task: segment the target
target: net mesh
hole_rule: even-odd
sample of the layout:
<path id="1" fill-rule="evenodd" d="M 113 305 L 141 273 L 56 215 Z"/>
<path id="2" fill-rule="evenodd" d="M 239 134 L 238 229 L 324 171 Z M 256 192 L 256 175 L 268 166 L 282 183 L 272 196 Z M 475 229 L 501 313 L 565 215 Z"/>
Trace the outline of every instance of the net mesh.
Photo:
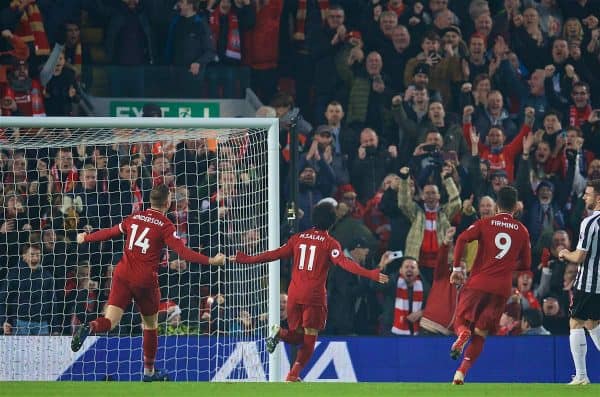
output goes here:
<path id="1" fill-rule="evenodd" d="M 3 130 L 0 154 L 2 201 L 0 273 L 0 315 L 5 335 L 51 335 L 65 337 L 64 353 L 71 356 L 70 365 L 46 376 L 67 380 L 124 378 L 137 379 L 141 378 L 141 317 L 133 303 L 126 311 L 119 325 L 106 337 L 91 337 L 80 354 L 70 355 L 67 338 L 79 327 L 103 313 L 111 286 L 112 273 L 122 254 L 123 240 L 76 245 L 76 234 L 82 231 L 93 231 L 117 224 L 128 215 L 148 206 L 148 195 L 153 185 L 164 182 L 173 190 L 173 203 L 168 215 L 187 246 L 211 256 L 219 252 L 230 255 L 239 249 L 249 253 L 257 253 L 268 248 L 268 188 L 267 129 L 255 128 L 209 130 L 200 128 L 155 129 L 147 128 L 19 128 Z M 267 333 L 268 265 L 228 265 L 217 269 L 184 262 L 173 252 L 165 250 L 160 264 L 159 281 L 162 299 L 159 314 L 159 335 L 179 337 L 160 339 L 156 366 L 171 372 L 171 378 L 177 380 L 245 379 L 264 380 L 268 356 L 262 343 Z M 22 379 L 23 362 L 8 360 L 2 377 L 12 379 Z M 32 348 L 26 338 L 19 341 L 23 354 Z"/>

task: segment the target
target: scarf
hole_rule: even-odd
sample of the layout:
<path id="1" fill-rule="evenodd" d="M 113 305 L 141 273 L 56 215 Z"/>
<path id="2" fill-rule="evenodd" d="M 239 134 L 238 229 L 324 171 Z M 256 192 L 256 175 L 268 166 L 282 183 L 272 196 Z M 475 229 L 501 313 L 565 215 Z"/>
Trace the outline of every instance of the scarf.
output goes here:
<path id="1" fill-rule="evenodd" d="M 425 209 L 425 222 L 423 234 L 423 241 L 421 247 L 419 262 L 421 264 L 430 267 L 435 267 L 436 263 L 438 250 L 437 225 L 437 219 L 438 215 L 437 210 L 431 211 Z"/>
<path id="2" fill-rule="evenodd" d="M 68 173 L 65 181 L 63 182 L 61 173 L 55 164 L 51 169 L 51 173 L 53 177 L 54 181 L 54 191 L 57 192 L 65 193 L 73 191 L 74 188 L 78 179 L 78 175 L 77 168 L 73 167 Z"/>
<path id="3" fill-rule="evenodd" d="M 237 60 L 241 60 L 241 46 L 238 17 L 234 12 L 232 8 L 227 15 L 228 21 L 228 27 L 229 29 L 227 37 L 227 44 L 225 54 L 226 57 Z M 210 27 L 213 34 L 214 43 L 216 49 L 220 30 L 220 17 L 224 14 L 222 14 L 219 6 L 212 13 L 210 19 Z"/>
<path id="4" fill-rule="evenodd" d="M 15 31 L 16 35 L 22 38 L 24 42 L 29 43 L 33 42 L 36 56 L 50 55 L 50 48 L 45 30 L 44 31 L 43 19 L 37 4 L 33 3 L 23 8 L 23 13 L 20 19 L 20 22 Z M 13 0 L 10 7 L 14 10 L 20 8 L 21 4 L 21 0 Z"/>
<path id="5" fill-rule="evenodd" d="M 78 42 L 75 47 L 73 57 L 70 61 L 70 63 L 72 67 L 75 71 L 76 72 L 76 76 L 80 76 L 81 74 L 82 62 L 82 47 L 81 42 Z"/>
<path id="6" fill-rule="evenodd" d="M 132 204 L 132 213 L 138 212 L 142 210 L 143 200 L 143 196 L 140 189 L 137 184 L 138 183 L 134 183 L 131 187 L 132 199 L 131 206 Z"/>
<path id="7" fill-rule="evenodd" d="M 586 122 L 592 112 L 592 108 L 590 104 L 582 109 L 578 109 L 574 106 L 570 106 L 569 113 L 569 126 L 581 128 L 582 123 Z"/>
<path id="8" fill-rule="evenodd" d="M 541 306 L 539 302 L 536 298 L 533 291 L 528 291 L 524 293 L 521 293 L 522 297 L 526 299 L 529 304 L 529 308 L 533 309 L 542 310 Z"/>
<path id="9" fill-rule="evenodd" d="M 298 6 L 297 10 L 296 17 L 295 31 L 293 35 L 293 39 L 297 41 L 305 41 L 305 22 L 307 14 L 307 0 L 298 0 Z M 320 10 L 321 16 L 323 22 L 326 20 L 327 12 L 329 8 L 329 0 L 318 0 L 318 6 Z"/>
<path id="10" fill-rule="evenodd" d="M 409 299 L 408 286 L 406 280 L 399 276 L 397 284 L 393 326 L 391 332 L 398 335 L 414 335 L 418 334 L 419 326 L 417 322 L 412 324 L 413 329 L 411 332 L 410 325 L 411 323 L 407 320 L 407 316 L 411 313 L 421 310 L 423 301 L 423 283 L 418 277 L 413 284 L 413 296 L 412 307 L 409 306 Z"/>

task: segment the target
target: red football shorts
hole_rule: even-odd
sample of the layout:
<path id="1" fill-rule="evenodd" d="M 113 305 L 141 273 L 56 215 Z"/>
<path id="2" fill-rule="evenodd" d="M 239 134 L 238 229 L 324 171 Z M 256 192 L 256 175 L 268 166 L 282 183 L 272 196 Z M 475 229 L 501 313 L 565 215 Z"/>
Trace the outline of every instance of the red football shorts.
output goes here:
<path id="1" fill-rule="evenodd" d="M 291 302 L 293 301 L 288 300 L 287 307 L 288 322 L 289 330 L 293 331 L 301 327 L 304 328 L 311 328 L 319 330 L 323 330 L 325 327 L 327 316 L 327 307 L 324 305 L 307 305 Z"/>
<path id="2" fill-rule="evenodd" d="M 144 316 L 149 316 L 158 313 L 160 298 L 160 291 L 158 287 L 145 287 L 133 286 L 127 281 L 117 276 L 113 276 L 111 288 L 108 301 L 108 305 L 113 305 L 119 307 L 125 311 L 133 299 L 134 299 L 140 313 Z"/>
<path id="3" fill-rule="evenodd" d="M 504 311 L 507 300 L 508 299 L 502 296 L 473 289 L 466 288 L 460 292 L 457 310 L 457 319 L 455 322 L 455 328 L 460 325 L 470 325 L 481 330 L 486 330 L 490 334 L 494 334 L 499 326 L 500 319 Z"/>

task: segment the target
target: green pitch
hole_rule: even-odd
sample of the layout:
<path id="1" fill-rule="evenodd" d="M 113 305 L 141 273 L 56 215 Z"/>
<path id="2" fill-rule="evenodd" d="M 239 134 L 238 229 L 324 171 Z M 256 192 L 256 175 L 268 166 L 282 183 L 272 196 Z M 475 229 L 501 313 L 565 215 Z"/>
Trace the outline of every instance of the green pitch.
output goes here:
<path id="1" fill-rule="evenodd" d="M 275 384 L 261 383 L 171 383 L 89 382 L 0 382 L 0 395 L 15 397 L 68 397 L 72 396 L 83 397 L 152 397 L 156 396 L 173 397 L 240 397 L 244 396 L 269 397 L 279 396 L 286 397 L 300 396 L 305 397 L 409 397 L 427 396 L 494 397 L 528 397 L 535 396 L 554 397 L 569 397 L 600 396 L 600 385 L 577 386 L 575 387 L 557 384 L 492 384 L 476 383 L 459 386 L 436 383 L 309 383 L 286 384 L 282 383 Z"/>

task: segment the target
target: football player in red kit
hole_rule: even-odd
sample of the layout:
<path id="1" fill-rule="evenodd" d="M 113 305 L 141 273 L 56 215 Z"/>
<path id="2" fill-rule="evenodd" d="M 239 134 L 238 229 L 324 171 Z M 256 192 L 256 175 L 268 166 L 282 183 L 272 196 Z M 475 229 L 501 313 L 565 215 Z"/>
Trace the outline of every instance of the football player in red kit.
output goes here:
<path id="1" fill-rule="evenodd" d="M 171 204 L 171 194 L 167 185 L 161 184 L 154 187 L 150 194 L 151 208 L 131 215 L 111 228 L 100 230 L 91 234 L 81 233 L 77 236 L 77 243 L 101 241 L 119 237 L 125 234 L 123 255 L 114 272 L 108 303 L 104 315 L 86 325 L 81 326 L 73 336 L 71 347 L 73 351 L 78 351 L 88 335 L 107 332 L 111 330 L 119 323 L 126 308 L 134 298 L 142 317 L 143 329 L 144 381 L 167 380 L 166 374 L 160 373 L 154 370 L 154 363 L 158 341 L 157 331 L 160 296 L 157 271 L 165 245 L 176 252 L 183 260 L 204 265 L 222 265 L 225 259 L 224 255 L 220 253 L 211 258 L 187 248 L 177 235 L 173 224 L 165 215 Z"/>
<path id="2" fill-rule="evenodd" d="M 348 271 L 383 284 L 388 282 L 388 276 L 380 273 L 379 269 L 367 270 L 345 256 L 339 242 L 328 234 L 328 230 L 336 220 L 335 208 L 330 202 L 324 202 L 316 206 L 313 211 L 313 227 L 303 232 L 295 234 L 280 248 L 253 256 L 238 251 L 230 260 L 240 263 L 262 263 L 284 258 L 293 258 L 292 276 L 288 292 L 287 314 L 289 329 L 281 328 L 277 325 L 272 325 L 272 334 L 267 340 L 267 350 L 272 353 L 280 340 L 295 345 L 300 345 L 295 361 L 285 381 L 300 381 L 300 373 L 313 353 L 318 332 L 324 329 L 327 316 L 326 281 L 329 269 L 333 263 Z"/>
<path id="3" fill-rule="evenodd" d="M 460 264 L 466 242 L 478 240 L 478 249 L 472 270 L 459 299 L 455 323 L 455 331 L 458 336 L 451 348 L 451 355 L 454 360 L 460 357 L 466 344 L 470 340 L 462 362 L 454 376 L 453 384 L 463 384 L 465 375 L 482 351 L 485 336 L 495 333 L 507 301 L 511 293 L 513 272 L 519 270 L 530 270 L 531 262 L 531 250 L 529 233 L 525 226 L 513 217 L 517 202 L 517 190 L 510 186 L 500 188 L 498 193 L 497 214 L 477 221 L 459 236 L 456 243 L 454 255 L 454 265 L 450 281 L 457 285 L 462 285 L 466 275 Z"/>

